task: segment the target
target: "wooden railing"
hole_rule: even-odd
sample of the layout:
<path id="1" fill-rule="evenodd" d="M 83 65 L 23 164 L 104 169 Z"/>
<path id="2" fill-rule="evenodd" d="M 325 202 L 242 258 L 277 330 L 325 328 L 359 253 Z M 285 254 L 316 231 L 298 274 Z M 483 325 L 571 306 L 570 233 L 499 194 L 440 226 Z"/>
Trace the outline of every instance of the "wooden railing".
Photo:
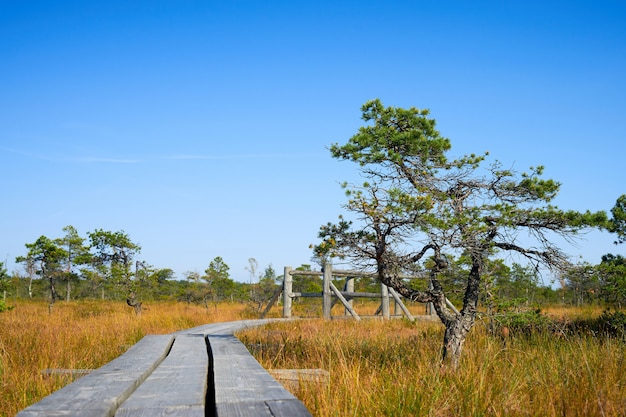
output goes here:
<path id="1" fill-rule="evenodd" d="M 283 300 L 283 318 L 292 318 L 292 300 L 301 297 L 305 298 L 318 297 L 322 299 L 322 316 L 326 319 L 332 319 L 331 310 L 335 302 L 339 302 L 344 305 L 346 315 L 350 315 L 357 320 L 361 318 L 354 309 L 352 300 L 356 298 L 375 298 L 381 300 L 378 312 L 385 319 L 389 319 L 392 315 L 390 309 L 391 300 L 394 304 L 394 316 L 403 315 L 411 320 L 418 318 L 413 316 L 404 303 L 401 296 L 392 288 L 380 283 L 380 293 L 354 292 L 354 279 L 358 277 L 376 277 L 371 272 L 335 270 L 328 264 L 322 271 L 309 271 L 295 270 L 287 265 L 284 269 L 282 290 Z M 322 291 L 314 293 L 293 292 L 293 276 L 309 276 L 322 277 Z M 426 315 L 418 316 L 421 319 L 439 320 L 431 303 L 426 304 Z M 345 283 L 342 290 L 338 289 L 332 282 L 333 278 L 345 278 Z M 428 280 L 428 276 L 402 276 L 403 279 L 421 279 Z M 446 299 L 447 304 L 456 311 L 453 305 Z M 265 310 L 267 310 L 273 305 L 274 299 Z"/>
<path id="2" fill-rule="evenodd" d="M 218 416 L 311 416 L 306 407 L 271 376 L 250 354 L 243 344 L 232 334 L 238 330 L 267 323 L 270 319 L 210 324 L 167 335 L 152 335 L 146 336 L 118 358 L 18 413 L 17 417 L 56 416 L 106 417 L 159 416 L 191 417 Z"/>

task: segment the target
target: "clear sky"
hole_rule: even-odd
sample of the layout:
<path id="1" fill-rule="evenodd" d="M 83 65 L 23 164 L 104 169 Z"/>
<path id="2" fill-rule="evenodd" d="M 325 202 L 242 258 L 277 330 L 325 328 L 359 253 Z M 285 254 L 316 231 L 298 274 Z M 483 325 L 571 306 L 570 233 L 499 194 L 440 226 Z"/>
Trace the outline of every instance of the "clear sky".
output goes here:
<path id="1" fill-rule="evenodd" d="M 361 127 L 360 107 L 367 99 L 380 98 L 386 106 L 429 108 L 442 134 L 452 140 L 453 154 L 489 151 L 491 156 L 521 171 L 532 165 L 546 165 L 545 175 L 564 184 L 556 204 L 565 209 L 609 210 L 626 190 L 624 169 L 626 106 L 626 2 L 620 1 L 208 1 L 0 1 L 0 171 L 2 199 L 0 222 L 0 257 L 13 272 L 15 257 L 27 253 L 24 244 L 34 242 L 39 236 L 62 237 L 62 227 L 72 224 L 82 236 L 96 229 L 125 232 L 142 247 L 141 258 L 155 267 L 173 269 L 181 280 L 185 271 L 203 272 L 218 255 L 229 265 L 232 279 L 248 281 L 248 258 L 255 257 L 261 271 L 271 263 L 280 275 L 283 267 L 311 263 L 310 243 L 315 243 L 319 225 L 336 220 L 345 198 L 338 183 L 355 178 L 356 166 L 331 159 L 327 146 L 344 142 Z M 596 264 L 604 253 L 625 251 L 612 245 L 613 235 L 592 233 L 568 252 Z"/>

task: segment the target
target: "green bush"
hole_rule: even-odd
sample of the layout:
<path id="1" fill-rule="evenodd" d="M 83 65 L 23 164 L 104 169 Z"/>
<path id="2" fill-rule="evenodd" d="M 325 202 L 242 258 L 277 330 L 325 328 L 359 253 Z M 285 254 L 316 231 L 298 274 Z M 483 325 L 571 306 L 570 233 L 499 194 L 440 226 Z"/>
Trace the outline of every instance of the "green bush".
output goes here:
<path id="1" fill-rule="evenodd" d="M 15 307 L 13 306 L 9 306 L 2 300 L 0 300 L 0 312 L 8 311 L 13 309 Z"/>
<path id="2" fill-rule="evenodd" d="M 495 320 L 499 328 L 506 327 L 514 334 L 522 335 L 530 335 L 534 333 L 548 331 L 552 328 L 553 322 L 549 317 L 543 315 L 539 309 L 534 310 L 518 311 L 511 311 L 497 315 Z"/>
<path id="3" fill-rule="evenodd" d="M 624 338 L 626 335 L 626 313 L 619 311 L 611 312 L 606 310 L 597 318 L 596 331 L 605 335 Z"/>

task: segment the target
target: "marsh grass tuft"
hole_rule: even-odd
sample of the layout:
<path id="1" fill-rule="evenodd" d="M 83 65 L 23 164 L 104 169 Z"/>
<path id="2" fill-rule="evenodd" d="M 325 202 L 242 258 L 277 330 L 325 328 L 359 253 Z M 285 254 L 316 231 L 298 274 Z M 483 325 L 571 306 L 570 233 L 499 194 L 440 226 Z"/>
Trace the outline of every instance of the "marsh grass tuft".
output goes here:
<path id="1" fill-rule="evenodd" d="M 511 333 L 506 342 L 490 333 L 486 325 L 478 324 L 469 335 L 460 367 L 455 373 L 440 366 L 443 327 L 437 324 L 371 320 L 362 322 L 309 320 L 274 324 L 261 328 L 247 330 L 238 335 L 245 344 L 254 344 L 256 357 L 266 368 L 321 368 L 330 371 L 331 379 L 328 385 L 310 383 L 301 385 L 296 394 L 316 416 L 617 416 L 626 415 L 626 346 L 623 339 L 605 336 L 599 337 L 587 332 L 580 333 L 562 332 L 557 338 L 551 329 L 519 334 Z"/>

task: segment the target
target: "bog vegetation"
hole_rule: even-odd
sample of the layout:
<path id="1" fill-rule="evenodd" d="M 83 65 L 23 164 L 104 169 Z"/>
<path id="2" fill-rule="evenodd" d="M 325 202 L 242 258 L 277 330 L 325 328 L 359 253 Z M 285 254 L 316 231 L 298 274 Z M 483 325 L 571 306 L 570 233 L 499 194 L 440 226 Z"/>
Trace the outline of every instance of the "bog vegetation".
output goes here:
<path id="1" fill-rule="evenodd" d="M 295 393 L 316 416 L 626 416 L 626 349 L 623 316 L 601 315 L 597 308 L 549 308 L 541 320 L 531 317 L 514 322 L 506 339 L 501 332 L 491 332 L 487 323 L 480 322 L 468 338 L 463 359 L 455 372 L 446 367 L 432 366 L 440 361 L 443 326 L 438 323 L 410 322 L 405 320 L 379 321 L 303 321 L 273 324 L 239 334 L 264 367 L 269 369 L 298 368 L 324 369 L 331 373 L 328 383 L 302 382 Z"/>
<path id="2" fill-rule="evenodd" d="M 505 314 L 494 314 L 495 328 L 486 314 L 481 314 L 479 323 L 468 339 L 464 356 L 456 372 L 434 364 L 441 363 L 441 339 L 444 329 L 440 323 L 400 320 L 385 321 L 374 319 L 361 321 L 312 319 L 279 323 L 237 334 L 267 369 L 323 369 L 330 372 L 329 383 L 302 383 L 294 392 L 316 416 L 378 416 L 383 415 L 430 416 L 618 416 L 626 414 L 626 315 L 614 310 L 608 311 L 597 305 L 577 306 L 560 305 L 541 309 L 516 308 Z M 149 302 L 139 318 L 124 302 L 99 300 L 59 302 L 50 315 L 47 302 L 17 300 L 13 309 L 0 314 L 0 416 L 8 417 L 73 380 L 71 375 L 45 373 L 46 369 L 93 369 L 110 361 L 147 334 L 167 333 L 211 322 L 236 320 L 255 317 L 257 313 L 251 304 L 222 302 L 208 306 L 183 302 Z M 321 314 L 320 301 L 307 300 L 296 305 L 298 314 Z M 414 314 L 424 307 L 409 304 Z M 509 328 L 508 338 L 503 336 L 502 326 Z M 373 303 L 360 308 L 376 308 Z"/>

